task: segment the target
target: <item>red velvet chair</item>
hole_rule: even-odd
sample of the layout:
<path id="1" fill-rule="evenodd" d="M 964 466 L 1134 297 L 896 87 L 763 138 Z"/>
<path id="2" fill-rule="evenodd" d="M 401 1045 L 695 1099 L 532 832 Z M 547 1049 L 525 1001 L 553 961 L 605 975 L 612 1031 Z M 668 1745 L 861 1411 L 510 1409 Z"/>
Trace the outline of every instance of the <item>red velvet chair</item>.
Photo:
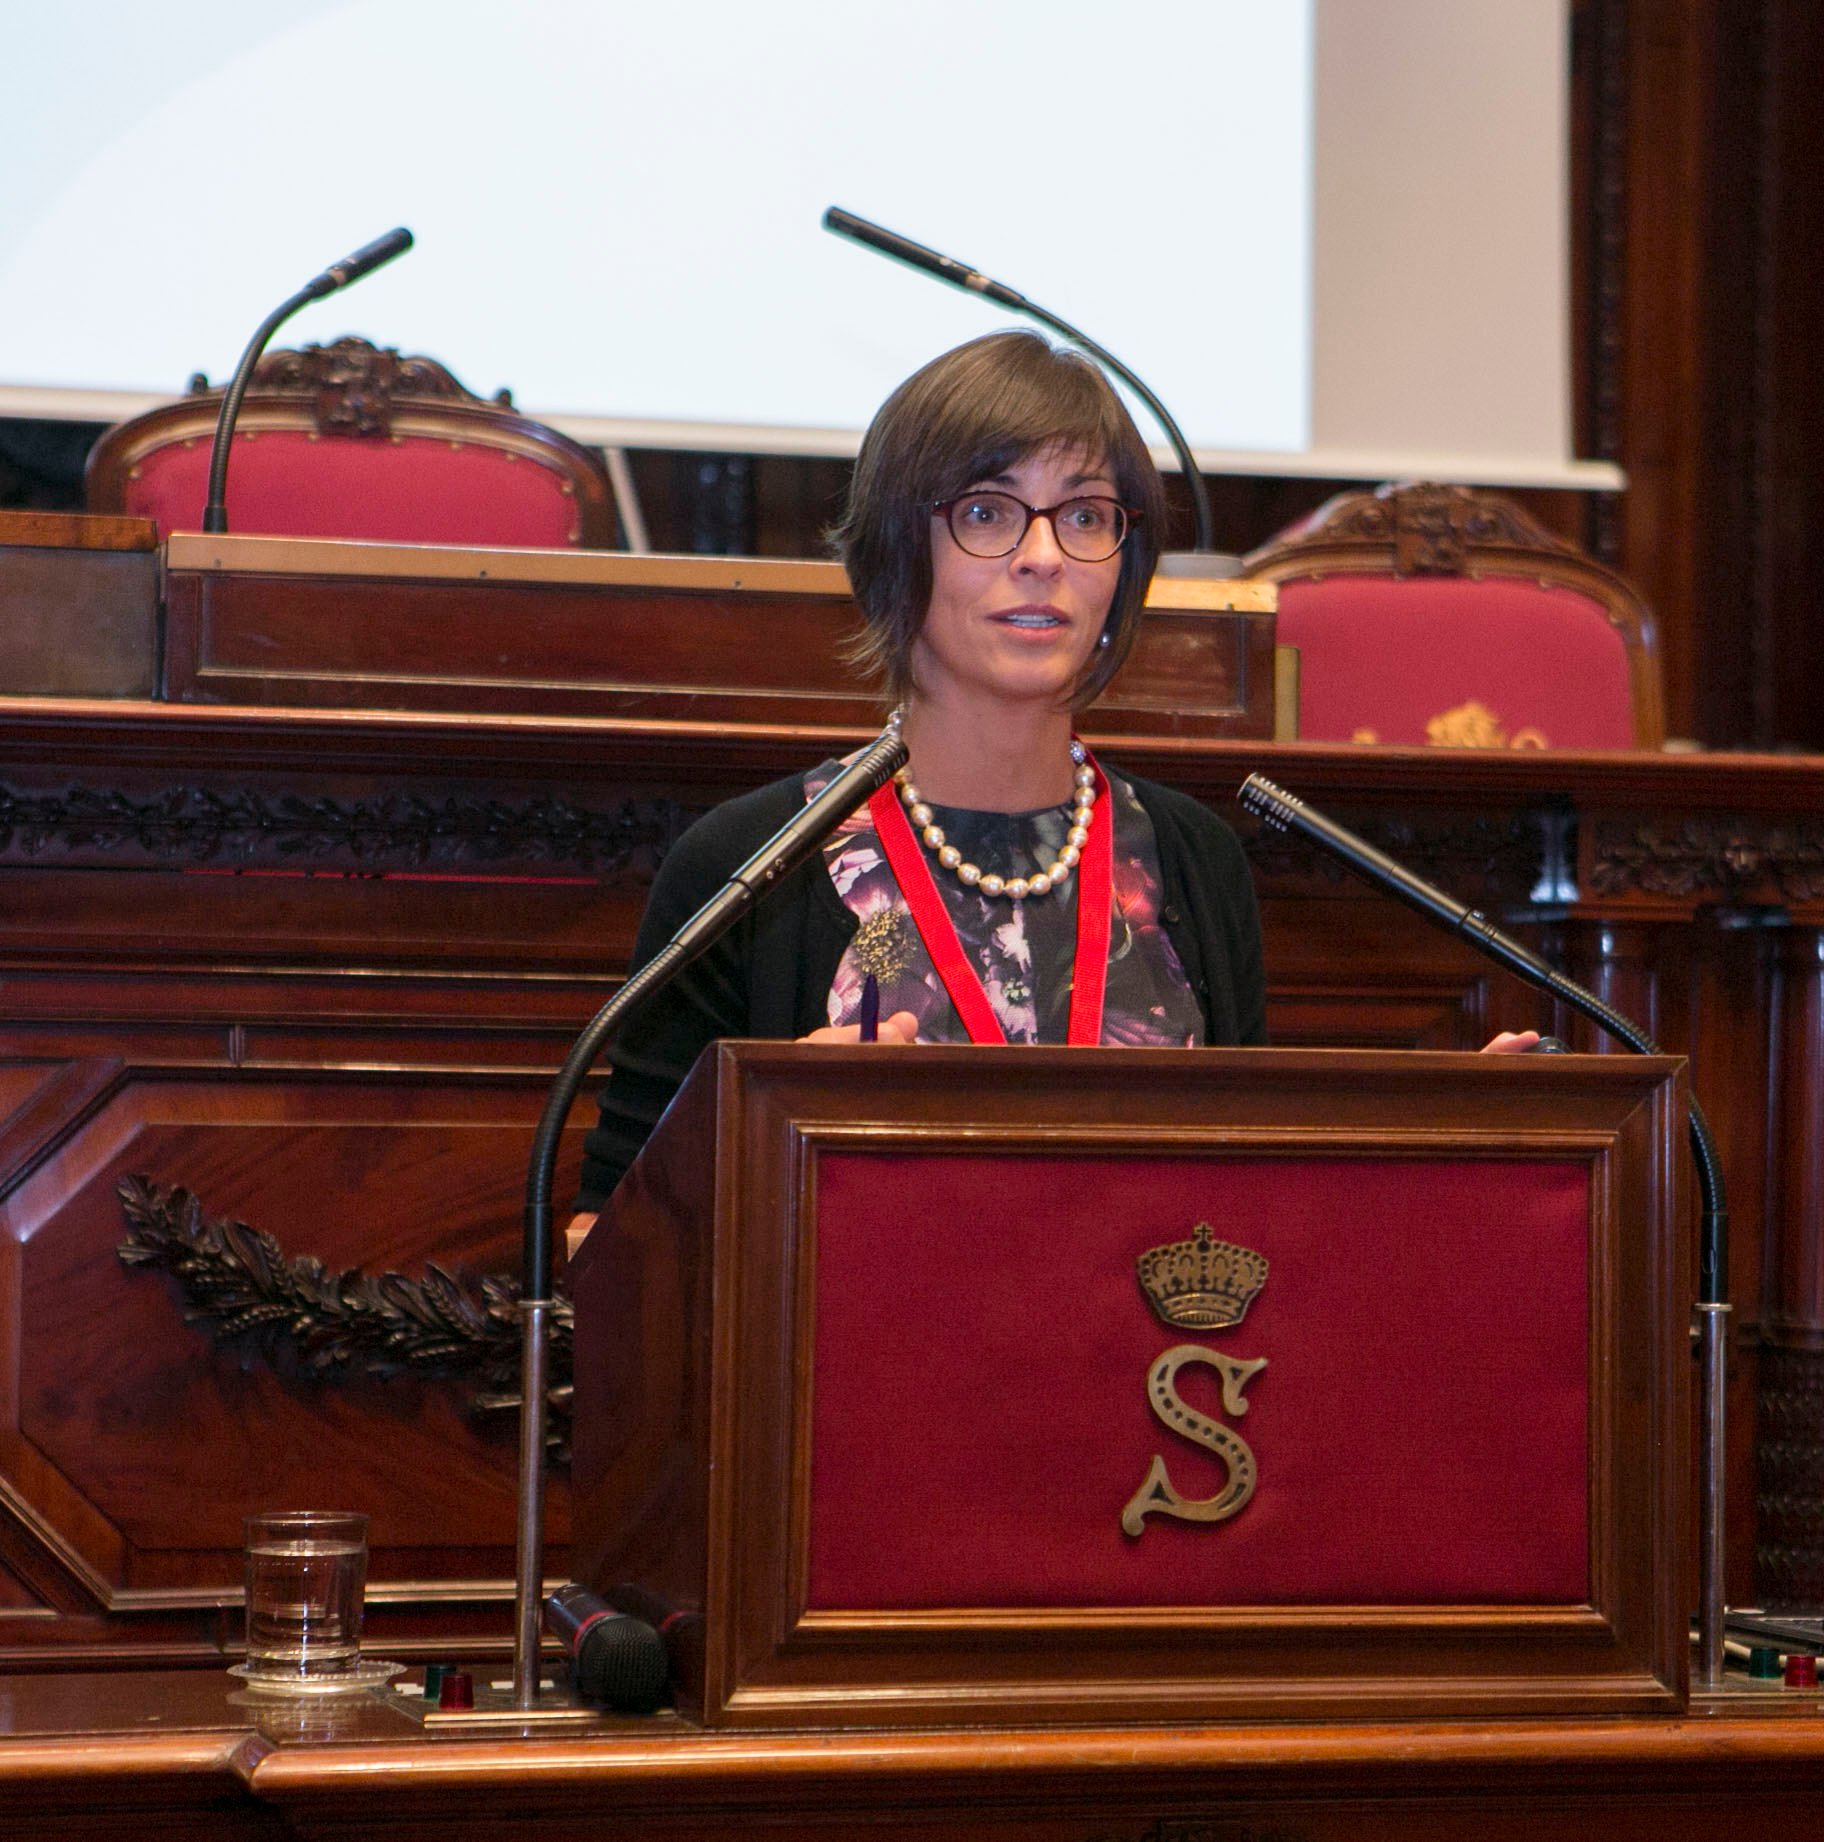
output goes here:
<path id="1" fill-rule="evenodd" d="M 1626 583 L 1497 495 L 1455 486 L 1406 484 L 1340 495 L 1245 559 L 1245 574 L 1279 585 L 1278 639 L 1300 650 L 1300 737 L 1389 744 L 1588 749 L 1657 748 L 1664 740 L 1663 697 L 1652 616 Z"/>
<path id="2" fill-rule="evenodd" d="M 473 396 L 441 364 L 350 337 L 326 346 L 268 352 L 255 369 L 236 428 L 226 496 L 230 532 L 468 545 L 609 548 L 616 543 L 615 504 L 606 468 L 599 454 L 514 411 L 507 390 L 490 402 Z M 90 510 L 151 516 L 164 532 L 201 529 L 212 439 L 222 395 L 198 378 L 187 397 L 110 428 L 90 454 L 85 497 Z"/>

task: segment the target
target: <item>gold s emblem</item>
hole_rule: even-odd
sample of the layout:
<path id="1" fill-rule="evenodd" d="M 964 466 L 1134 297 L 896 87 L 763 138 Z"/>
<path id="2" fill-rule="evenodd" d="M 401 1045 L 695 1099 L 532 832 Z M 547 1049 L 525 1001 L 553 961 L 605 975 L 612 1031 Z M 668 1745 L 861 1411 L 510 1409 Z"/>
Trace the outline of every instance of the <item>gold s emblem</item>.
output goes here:
<path id="1" fill-rule="evenodd" d="M 1162 1455 L 1155 1455 L 1144 1483 L 1122 1511 L 1122 1529 L 1132 1537 L 1142 1534 L 1146 1515 L 1156 1513 L 1196 1522 L 1222 1521 L 1238 1513 L 1253 1495 L 1257 1477 L 1256 1459 L 1244 1439 L 1187 1405 L 1176 1392 L 1175 1377 L 1184 1365 L 1200 1362 L 1216 1370 L 1221 1378 L 1223 1406 L 1236 1417 L 1248 1411 L 1242 1389 L 1266 1364 L 1266 1358 L 1240 1360 L 1196 1344 L 1183 1344 L 1166 1351 L 1154 1364 L 1148 1376 L 1149 1403 L 1163 1425 L 1213 1452 L 1228 1466 L 1229 1479 L 1222 1491 L 1207 1499 L 1184 1499 L 1172 1484 Z"/>
<path id="2" fill-rule="evenodd" d="M 1175 1388 L 1178 1371 L 1190 1364 L 1203 1364 L 1219 1374 L 1225 1411 L 1238 1417 L 1246 1412 L 1245 1386 L 1266 1364 L 1266 1358 L 1239 1359 L 1199 1344 L 1184 1343 L 1165 1351 L 1147 1374 L 1148 1403 L 1163 1426 L 1220 1457 L 1230 1474 L 1224 1488 L 1211 1498 L 1187 1499 L 1172 1485 L 1163 1455 L 1154 1454 L 1146 1479 L 1122 1511 L 1121 1526 L 1130 1537 L 1142 1535 L 1148 1514 L 1162 1514 L 1193 1522 L 1218 1522 L 1238 1514 L 1254 1493 L 1258 1472 L 1254 1452 L 1239 1435 L 1184 1402 Z M 1196 1226 L 1191 1239 L 1149 1249 L 1136 1263 L 1140 1283 L 1162 1323 L 1205 1330 L 1238 1325 L 1267 1278 L 1268 1262 L 1255 1251 L 1214 1239 L 1206 1223 Z"/>

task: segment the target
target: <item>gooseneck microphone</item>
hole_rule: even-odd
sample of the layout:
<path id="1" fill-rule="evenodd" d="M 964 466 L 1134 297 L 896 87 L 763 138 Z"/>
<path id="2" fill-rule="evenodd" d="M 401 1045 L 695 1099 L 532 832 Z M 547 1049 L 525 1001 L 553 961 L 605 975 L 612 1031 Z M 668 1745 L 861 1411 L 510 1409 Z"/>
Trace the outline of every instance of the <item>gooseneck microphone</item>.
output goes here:
<path id="1" fill-rule="evenodd" d="M 922 270 L 956 286 L 979 293 L 1012 310 L 1040 314 L 1023 295 L 956 260 L 889 229 L 833 205 L 827 208 L 822 221 L 824 228 Z"/>
<path id="2" fill-rule="evenodd" d="M 570 1584 L 553 1591 L 544 1602 L 546 1628 L 560 1642 L 570 1660 L 572 1680 L 579 1697 L 622 1713 L 651 1713 L 662 1703 L 668 1684 L 669 1670 L 665 1641 L 651 1623 L 630 1614 L 579 1584 Z"/>
<path id="3" fill-rule="evenodd" d="M 599 1055 L 636 1007 L 660 990 L 739 919 L 753 903 L 817 853 L 825 839 L 905 763 L 909 751 L 897 732 L 889 728 L 731 876 L 651 961 L 631 976 L 577 1037 L 550 1089 L 534 1137 L 529 1164 L 523 1223 L 521 1300 L 522 1342 L 514 1690 L 516 1707 L 532 1708 L 537 1702 L 538 1593 L 542 1575 L 547 1365 L 552 1273 L 552 1186 L 561 1134 L 581 1085 Z"/>
<path id="4" fill-rule="evenodd" d="M 1238 796 L 1243 809 L 1277 830 L 1295 832 L 1361 876 L 1531 984 L 1570 1006 L 1638 1053 L 1657 1056 L 1659 1047 L 1630 1021 L 1491 923 L 1484 915 L 1419 878 L 1365 840 L 1317 812 L 1258 773 L 1244 783 Z M 1694 1100 L 1691 1104 L 1690 1132 L 1703 1206 L 1699 1259 L 1699 1303 L 1720 1305 L 1726 1298 L 1726 1211 L 1720 1165 L 1707 1121 Z"/>
<path id="5" fill-rule="evenodd" d="M 1696 1677 L 1705 1687 L 1720 1688 L 1724 1674 L 1726 1430 L 1727 1211 L 1720 1162 L 1706 1118 L 1694 1097 L 1689 1103 L 1688 1132 L 1700 1193 L 1697 1296 L 1694 1328 L 1700 1375 L 1699 1521 L 1700 1525 Z M 1504 967 L 1563 1002 L 1637 1052 L 1659 1054 L 1657 1045 L 1630 1021 L 1495 927 L 1486 917 L 1420 879 L 1355 834 L 1318 813 L 1262 776 L 1252 775 L 1238 794 L 1242 808 L 1277 830 L 1294 832 Z"/>
<path id="6" fill-rule="evenodd" d="M 411 230 L 399 227 L 372 241 L 320 273 L 267 316 L 248 343 L 223 398 L 212 445 L 207 500 L 203 516 L 203 531 L 212 534 L 227 532 L 225 493 L 232 435 L 255 364 L 277 328 L 301 308 L 355 282 L 412 247 L 414 240 Z"/>
<path id="7" fill-rule="evenodd" d="M 1212 553 L 1212 519 L 1207 491 L 1186 439 L 1163 403 L 1131 369 L 1085 334 L 1015 290 L 950 257 L 841 208 L 830 205 L 821 220 L 824 228 L 1040 322 L 1081 348 L 1129 386 L 1157 419 L 1178 461 L 1192 499 L 1198 553 Z M 1233 573 L 1234 559 L 1223 558 L 1224 573 Z"/>

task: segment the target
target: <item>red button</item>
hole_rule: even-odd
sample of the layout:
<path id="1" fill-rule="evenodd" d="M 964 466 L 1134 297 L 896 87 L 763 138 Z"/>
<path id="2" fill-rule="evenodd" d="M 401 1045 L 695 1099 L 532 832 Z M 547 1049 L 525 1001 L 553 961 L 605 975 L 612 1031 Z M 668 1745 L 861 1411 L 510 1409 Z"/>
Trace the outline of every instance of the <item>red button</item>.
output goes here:
<path id="1" fill-rule="evenodd" d="M 1785 1685 L 1790 1688 L 1815 1689 L 1819 1686 L 1818 1659 L 1815 1655 L 1794 1653 L 1787 1656 L 1784 1679 Z"/>
<path id="2" fill-rule="evenodd" d="M 472 1710 L 474 1706 L 473 1678 L 469 1672 L 452 1670 L 445 1675 L 441 1690 L 439 1705 L 441 1710 Z"/>

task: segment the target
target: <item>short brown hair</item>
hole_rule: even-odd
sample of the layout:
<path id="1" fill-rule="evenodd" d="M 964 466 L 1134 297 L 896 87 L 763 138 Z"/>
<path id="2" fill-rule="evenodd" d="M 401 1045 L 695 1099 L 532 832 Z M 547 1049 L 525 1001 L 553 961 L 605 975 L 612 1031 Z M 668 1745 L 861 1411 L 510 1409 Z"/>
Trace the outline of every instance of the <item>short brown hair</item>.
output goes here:
<path id="1" fill-rule="evenodd" d="M 1092 702 L 1127 656 L 1161 545 L 1165 502 L 1159 475 L 1125 407 L 1096 364 L 1027 330 L 1009 330 L 976 339 L 939 357 L 902 382 L 877 412 L 862 442 L 843 521 L 830 535 L 866 624 L 851 660 L 883 679 L 888 696 L 900 702 L 911 688 L 911 653 L 927 613 L 932 590 L 931 507 L 1009 469 L 1028 456 L 1053 449 L 1082 451 L 1110 471 L 1123 504 L 1139 515 L 1126 542 L 1106 626 L 1108 645 L 1098 646 L 1072 696 L 1073 708 Z"/>

